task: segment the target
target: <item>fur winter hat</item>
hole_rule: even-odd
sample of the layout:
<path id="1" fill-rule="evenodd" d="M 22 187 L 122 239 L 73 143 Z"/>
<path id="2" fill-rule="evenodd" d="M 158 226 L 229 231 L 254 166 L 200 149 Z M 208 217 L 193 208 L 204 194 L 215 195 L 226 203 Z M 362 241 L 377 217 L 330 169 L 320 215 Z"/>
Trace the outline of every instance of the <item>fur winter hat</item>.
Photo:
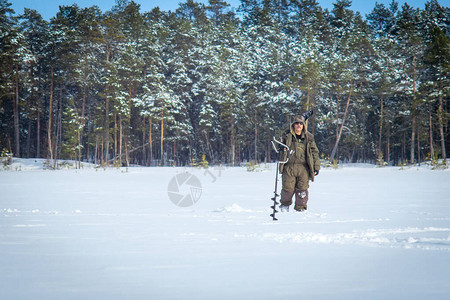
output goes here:
<path id="1" fill-rule="evenodd" d="M 302 123 L 303 125 L 302 131 L 302 135 L 307 133 L 307 126 L 305 121 L 306 121 L 304 116 L 300 115 L 302 116 L 295 117 L 292 122 L 291 125 L 290 131 L 293 135 L 295 131 L 294 124 L 297 123 Z"/>
<path id="2" fill-rule="evenodd" d="M 291 125 L 292 126 L 296 123 L 301 123 L 305 124 L 305 120 L 304 116 L 297 116 L 299 117 L 295 117 L 292 122 Z"/>

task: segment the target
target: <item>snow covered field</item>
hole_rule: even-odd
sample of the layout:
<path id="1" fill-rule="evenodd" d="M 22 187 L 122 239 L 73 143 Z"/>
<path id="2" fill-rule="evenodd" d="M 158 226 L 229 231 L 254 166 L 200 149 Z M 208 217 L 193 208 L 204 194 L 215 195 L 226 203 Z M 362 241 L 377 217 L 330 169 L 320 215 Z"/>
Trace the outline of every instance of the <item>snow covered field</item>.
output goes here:
<path id="1" fill-rule="evenodd" d="M 279 213 L 276 223 L 269 217 L 274 185 L 275 165 L 261 166 L 260 172 L 249 172 L 242 167 L 204 170 L 192 168 L 150 168 L 61 170 L 57 171 L 41 170 L 42 161 L 24 160 L 15 165 L 15 171 L 0 171 L 0 299 L 450 299 L 450 170 L 436 171 L 414 167 L 401 170 L 397 167 L 376 168 L 368 165 L 346 166 L 337 170 L 324 168 L 310 188 L 309 210 L 304 213 Z M 195 204 L 188 207 L 177 206 L 171 201 L 180 202 L 182 198 Z M 181 185 L 175 190 L 180 178 L 198 179 Z"/>

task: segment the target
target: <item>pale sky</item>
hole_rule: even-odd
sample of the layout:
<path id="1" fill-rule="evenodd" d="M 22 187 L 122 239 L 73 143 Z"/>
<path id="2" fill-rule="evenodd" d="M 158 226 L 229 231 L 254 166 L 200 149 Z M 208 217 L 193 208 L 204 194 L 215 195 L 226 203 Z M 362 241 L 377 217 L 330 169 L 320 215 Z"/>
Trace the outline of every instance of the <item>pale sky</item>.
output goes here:
<path id="1" fill-rule="evenodd" d="M 114 0 L 31 0 L 9 0 L 8 2 L 12 3 L 12 7 L 15 11 L 16 15 L 23 13 L 25 7 L 37 10 L 41 14 L 44 19 L 48 20 L 56 15 L 60 5 L 71 5 L 75 3 L 80 7 L 89 7 L 97 5 L 103 12 L 109 10 L 115 5 L 116 1 Z M 149 11 L 158 5 L 162 11 L 173 11 L 177 9 L 180 2 L 186 2 L 179 0 L 135 0 L 133 1 L 141 5 L 141 12 Z M 351 10 L 358 11 L 364 16 L 374 8 L 376 2 L 385 4 L 387 7 L 393 0 L 353 0 L 352 3 Z M 397 0 L 400 9 L 405 2 L 414 7 L 424 9 L 425 7 L 426 0 Z M 334 0 L 317 0 L 321 7 L 331 10 L 333 7 Z M 240 0 L 226 0 L 232 7 L 237 8 L 240 4 Z M 439 0 L 439 4 L 448 6 L 450 1 L 450 0 Z M 197 2 L 208 3 L 208 0 L 196 0 Z"/>

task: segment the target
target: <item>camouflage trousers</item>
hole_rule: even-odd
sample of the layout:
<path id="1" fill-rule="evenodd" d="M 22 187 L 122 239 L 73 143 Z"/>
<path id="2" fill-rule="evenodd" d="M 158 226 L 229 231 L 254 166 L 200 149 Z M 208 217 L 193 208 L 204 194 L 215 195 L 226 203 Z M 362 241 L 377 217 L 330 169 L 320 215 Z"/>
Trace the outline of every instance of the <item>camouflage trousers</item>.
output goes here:
<path id="1" fill-rule="evenodd" d="M 287 206 L 289 206 L 293 203 L 292 199 L 295 193 L 295 204 L 294 209 L 301 211 L 307 209 L 309 181 L 309 174 L 306 165 L 300 164 L 288 164 L 283 168 L 282 179 L 281 204 Z"/>

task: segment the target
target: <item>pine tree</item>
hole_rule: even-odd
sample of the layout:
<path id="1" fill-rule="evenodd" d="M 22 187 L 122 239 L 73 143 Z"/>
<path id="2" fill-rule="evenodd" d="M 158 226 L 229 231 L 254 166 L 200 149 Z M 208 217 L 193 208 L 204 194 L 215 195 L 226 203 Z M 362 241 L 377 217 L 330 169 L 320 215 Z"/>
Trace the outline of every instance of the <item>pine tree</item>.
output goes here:
<path id="1" fill-rule="evenodd" d="M 2 140 L 4 145 L 8 145 L 9 152 L 17 157 L 21 157 L 20 146 L 20 119 L 19 104 L 20 100 L 19 91 L 20 80 L 19 71 L 19 65 L 21 57 L 21 52 L 22 48 L 21 41 L 21 37 L 17 25 L 17 19 L 14 15 L 14 10 L 10 8 L 11 4 L 6 0 L 0 0 L 0 68 L 1 72 L 0 87 L 0 103 L 7 109 L 2 115 Z M 10 128 L 13 128 L 12 137 L 12 142 Z"/>
<path id="2" fill-rule="evenodd" d="M 67 158 L 98 163 L 108 163 L 113 157 L 121 165 L 154 163 L 184 165 L 204 157 L 208 162 L 236 164 L 244 160 L 270 160 L 270 139 L 289 126 L 292 117 L 312 107 L 316 111 L 308 124 L 322 152 L 334 158 L 356 161 L 374 161 L 378 158 L 394 163 L 400 160 L 422 161 L 425 155 L 446 157 L 448 134 L 448 9 L 435 0 L 428 1 L 424 9 L 415 9 L 405 3 L 399 11 L 396 0 L 387 5 L 376 4 L 366 20 L 350 9 L 351 0 L 338 0 L 331 11 L 322 9 L 316 0 L 243 0 L 239 9 L 242 17 L 238 19 L 226 1 L 212 0 L 205 4 L 190 0 L 183 1 L 175 12 L 163 12 L 157 8 L 141 14 L 139 3 L 127 0 L 118 0 L 112 9 L 104 13 L 97 7 L 62 6 L 48 24 L 36 11 L 26 9 L 19 21 L 6 0 L 0 0 L 0 148 L 7 148 L 17 156 L 46 156 L 52 159 Z"/>
<path id="3" fill-rule="evenodd" d="M 424 55 L 425 72 L 424 75 L 424 97 L 432 103 L 437 102 L 437 113 L 439 128 L 439 132 L 441 148 L 441 154 L 445 165 L 446 163 L 446 137 L 444 133 L 444 127 L 448 122 L 448 112 L 443 111 L 446 106 L 445 101 L 448 97 L 448 87 L 450 82 L 448 76 L 450 69 L 449 63 L 450 57 L 450 53 L 449 49 L 450 39 L 447 32 L 449 23 L 448 18 L 448 10 L 440 6 L 436 0 L 427 2 L 424 13 L 427 21 L 426 28 L 426 47 Z M 430 114 L 430 147 L 433 147 L 432 142 L 431 111 Z"/>
<path id="4" fill-rule="evenodd" d="M 72 98 L 68 102 L 63 115 L 63 141 L 62 145 L 61 158 L 66 159 L 71 159 L 75 161 L 77 168 L 81 168 L 81 158 L 83 146 L 81 142 L 81 137 L 83 129 L 85 123 L 74 106 L 74 102 Z"/>
<path id="5" fill-rule="evenodd" d="M 398 21 L 399 32 L 398 33 L 398 38 L 401 54 L 405 59 L 406 64 L 402 67 L 404 80 L 401 81 L 405 83 L 404 89 L 405 97 L 407 101 L 403 102 L 406 106 L 400 107 L 400 111 L 411 118 L 410 162 L 414 164 L 415 158 L 415 148 L 417 116 L 418 110 L 417 108 L 420 104 L 420 100 L 418 96 L 418 83 L 423 57 L 424 46 L 423 39 L 420 32 L 420 25 L 421 21 L 418 9 L 414 9 L 408 5 L 406 3 L 399 14 Z M 402 150 L 402 160 L 404 160 L 406 149 Z M 404 127 L 407 121 L 402 121 L 402 127 Z M 403 148 L 406 148 L 406 142 L 403 142 Z"/>
<path id="6" fill-rule="evenodd" d="M 34 157 L 40 157 L 40 119 L 43 113 L 42 108 L 43 105 L 42 100 L 44 94 L 46 77 L 45 76 L 46 65 L 48 54 L 47 49 L 47 45 L 49 38 L 49 27 L 48 22 L 44 21 L 41 16 L 37 11 L 25 8 L 24 13 L 21 17 L 20 30 L 24 38 L 25 49 L 27 54 L 22 62 L 24 73 L 23 92 L 22 97 L 26 103 L 24 107 L 26 111 L 26 116 L 28 124 L 26 148 L 26 157 L 31 157 L 31 147 L 32 137 L 36 136 Z"/>
<path id="7" fill-rule="evenodd" d="M 332 104 L 335 112 L 335 116 L 336 136 L 334 145 L 330 155 L 330 160 L 334 160 L 337 152 L 339 143 L 343 135 L 344 124 L 347 119 L 350 102 L 354 96 L 355 83 L 357 82 L 357 66 L 354 64 L 355 60 L 355 54 L 351 48 L 350 40 L 354 24 L 353 19 L 355 14 L 349 8 L 352 1 L 344 0 L 337 0 L 332 11 L 333 15 L 330 21 L 332 25 L 333 37 L 331 41 L 329 53 L 335 53 L 328 56 L 329 60 L 327 73 L 329 77 L 329 82 L 332 92 L 327 96 L 336 101 Z M 345 109 L 341 103 L 345 103 Z"/>

